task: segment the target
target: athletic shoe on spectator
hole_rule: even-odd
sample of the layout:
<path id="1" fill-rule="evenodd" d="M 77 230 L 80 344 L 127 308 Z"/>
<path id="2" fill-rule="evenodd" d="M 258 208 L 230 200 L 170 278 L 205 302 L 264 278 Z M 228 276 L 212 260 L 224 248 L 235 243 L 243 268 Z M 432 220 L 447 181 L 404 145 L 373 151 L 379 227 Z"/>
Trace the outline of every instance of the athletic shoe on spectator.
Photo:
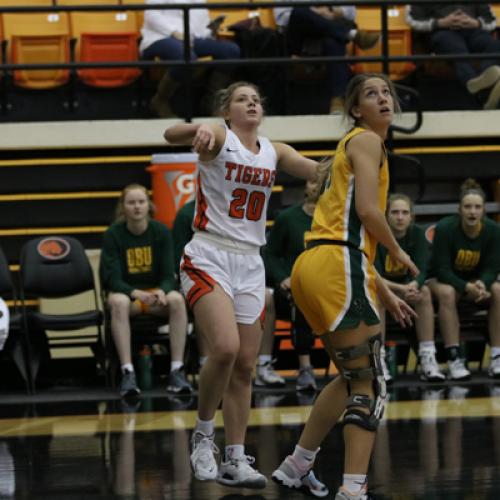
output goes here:
<path id="1" fill-rule="evenodd" d="M 454 360 L 450 360 L 447 362 L 448 368 L 448 378 L 452 380 L 465 380 L 470 379 L 471 373 L 466 367 L 463 359 L 458 358 Z"/>
<path id="2" fill-rule="evenodd" d="M 496 378 L 500 378 L 500 355 L 496 355 L 498 356 L 492 357 L 490 359 L 490 363 L 488 371 L 490 377 Z"/>
<path id="3" fill-rule="evenodd" d="M 308 366 L 306 367 L 300 368 L 298 377 L 296 383 L 296 391 L 317 391 L 317 385 L 315 380 L 312 366 Z"/>
<path id="4" fill-rule="evenodd" d="M 138 396 L 141 392 L 137 385 L 135 372 L 129 371 L 125 371 L 122 376 L 120 387 L 120 393 L 121 397 L 133 397 Z"/>
<path id="5" fill-rule="evenodd" d="M 478 76 L 467 81 L 466 85 L 468 90 L 471 94 L 475 94 L 481 90 L 491 87 L 500 79 L 500 66 L 491 66 L 485 70 Z"/>
<path id="6" fill-rule="evenodd" d="M 366 492 L 367 491 L 362 491 L 361 493 L 353 494 L 346 490 L 345 488 L 341 487 L 338 491 L 335 497 L 335 500 L 368 500 L 369 498 Z"/>
<path id="7" fill-rule="evenodd" d="M 419 354 L 420 366 L 420 379 L 424 381 L 433 382 L 441 382 L 446 379 L 445 375 L 442 373 L 436 360 L 435 353 L 432 351 L 424 351 Z"/>
<path id="8" fill-rule="evenodd" d="M 256 377 L 254 382 L 256 386 L 263 387 L 283 387 L 285 384 L 285 380 L 279 375 L 278 375 L 274 369 L 274 360 L 272 361 L 268 361 L 261 365 L 257 365 L 256 372 Z"/>
<path id="9" fill-rule="evenodd" d="M 178 369 L 170 372 L 168 382 L 167 388 L 167 392 L 178 394 L 191 394 L 193 391 L 193 389 L 189 382 L 188 382 L 182 369 Z"/>
<path id="10" fill-rule="evenodd" d="M 381 36 L 380 32 L 372 32 L 361 30 L 357 30 L 353 40 L 354 44 L 360 48 L 360 49 L 365 50 L 369 49 L 375 46 L 378 42 Z"/>

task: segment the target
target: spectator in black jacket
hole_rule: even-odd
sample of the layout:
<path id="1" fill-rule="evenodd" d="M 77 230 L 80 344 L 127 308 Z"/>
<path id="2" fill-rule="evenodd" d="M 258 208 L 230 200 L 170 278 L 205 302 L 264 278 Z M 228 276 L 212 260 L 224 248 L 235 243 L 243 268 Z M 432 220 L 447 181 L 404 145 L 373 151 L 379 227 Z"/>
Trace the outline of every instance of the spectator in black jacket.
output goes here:
<path id="1" fill-rule="evenodd" d="M 412 4 L 407 7 L 407 21 L 414 31 L 430 33 L 431 50 L 437 54 L 500 53 L 500 40 L 493 39 L 492 32 L 496 27 L 496 19 L 488 4 L 429 4 Z M 458 79 L 471 94 L 477 94 L 484 109 L 497 109 L 500 99 L 500 70 L 499 61 L 483 59 L 479 61 L 461 60 L 452 61 Z"/>

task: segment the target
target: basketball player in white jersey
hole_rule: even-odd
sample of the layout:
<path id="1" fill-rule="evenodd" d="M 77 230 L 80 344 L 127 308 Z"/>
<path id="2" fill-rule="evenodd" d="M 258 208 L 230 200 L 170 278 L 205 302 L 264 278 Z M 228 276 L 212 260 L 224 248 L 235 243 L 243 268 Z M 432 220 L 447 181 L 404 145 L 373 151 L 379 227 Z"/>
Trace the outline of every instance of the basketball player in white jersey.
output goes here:
<path id="1" fill-rule="evenodd" d="M 262 337 L 261 316 L 264 306 L 265 284 L 263 263 L 258 248 L 264 244 L 267 206 L 278 168 L 296 177 L 313 180 L 316 176 L 317 162 L 303 157 L 291 147 L 282 143 L 273 143 L 256 132 L 264 115 L 259 91 L 253 84 L 238 82 L 219 92 L 218 111 L 226 125 L 182 123 L 168 128 L 163 136 L 169 143 L 191 145 L 199 153 L 197 195 L 193 239 L 186 245 L 181 263 L 181 284 L 184 292 L 208 346 L 208 359 L 200 372 L 198 415 L 192 438 L 191 463 L 195 477 L 201 480 L 215 480 L 224 485 L 264 489 L 267 479 L 253 467 L 254 458 L 245 453 L 244 443 L 251 403 L 252 374 Z M 221 400 L 224 423 L 226 447 L 219 467 L 215 458 L 218 450 L 214 442 L 214 418 Z"/>

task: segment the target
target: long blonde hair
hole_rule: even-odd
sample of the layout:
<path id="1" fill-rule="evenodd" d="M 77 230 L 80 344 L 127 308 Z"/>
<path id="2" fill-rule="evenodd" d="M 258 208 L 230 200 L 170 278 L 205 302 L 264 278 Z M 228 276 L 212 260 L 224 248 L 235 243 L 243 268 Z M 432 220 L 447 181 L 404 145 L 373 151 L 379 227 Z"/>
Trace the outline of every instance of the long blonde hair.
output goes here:
<path id="1" fill-rule="evenodd" d="M 305 200 L 305 203 L 312 204 L 316 204 L 324 190 L 330 173 L 334 158 L 334 156 L 329 157 L 325 157 L 318 163 L 317 174 L 313 187 L 307 191 Z"/>

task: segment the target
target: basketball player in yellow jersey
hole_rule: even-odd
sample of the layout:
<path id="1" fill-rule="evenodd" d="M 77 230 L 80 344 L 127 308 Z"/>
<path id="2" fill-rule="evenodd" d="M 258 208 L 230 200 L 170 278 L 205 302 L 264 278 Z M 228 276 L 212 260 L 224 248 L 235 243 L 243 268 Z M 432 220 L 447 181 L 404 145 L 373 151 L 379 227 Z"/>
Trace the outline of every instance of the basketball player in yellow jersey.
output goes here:
<path id="1" fill-rule="evenodd" d="M 418 270 L 407 254 L 400 248 L 387 223 L 384 215 L 388 188 L 388 163 L 384 142 L 395 111 L 399 111 L 392 84 L 384 75 L 363 74 L 353 77 L 346 91 L 345 112 L 355 125 L 338 144 L 333 164 L 327 173 L 326 183 L 315 210 L 311 231 L 305 235 L 306 249 L 297 260 L 293 269 L 291 283 L 294 300 L 315 332 L 320 335 L 325 348 L 339 370 L 340 375 L 327 385 L 317 398 L 299 441 L 292 454 L 286 458 L 272 476 L 275 481 L 289 488 L 303 490 L 319 498 L 329 495 L 328 487 L 315 478 L 312 468 L 320 444 L 343 413 L 345 456 L 343 483 L 336 496 L 336 500 L 367 500 L 367 473 L 376 430 L 384 410 L 386 391 L 380 360 L 381 336 L 376 302 L 378 298 L 401 325 L 411 324 L 415 313 L 405 302 L 392 293 L 376 272 L 373 264 L 377 242 L 386 247 L 392 258 L 408 268 L 416 276 Z"/>

